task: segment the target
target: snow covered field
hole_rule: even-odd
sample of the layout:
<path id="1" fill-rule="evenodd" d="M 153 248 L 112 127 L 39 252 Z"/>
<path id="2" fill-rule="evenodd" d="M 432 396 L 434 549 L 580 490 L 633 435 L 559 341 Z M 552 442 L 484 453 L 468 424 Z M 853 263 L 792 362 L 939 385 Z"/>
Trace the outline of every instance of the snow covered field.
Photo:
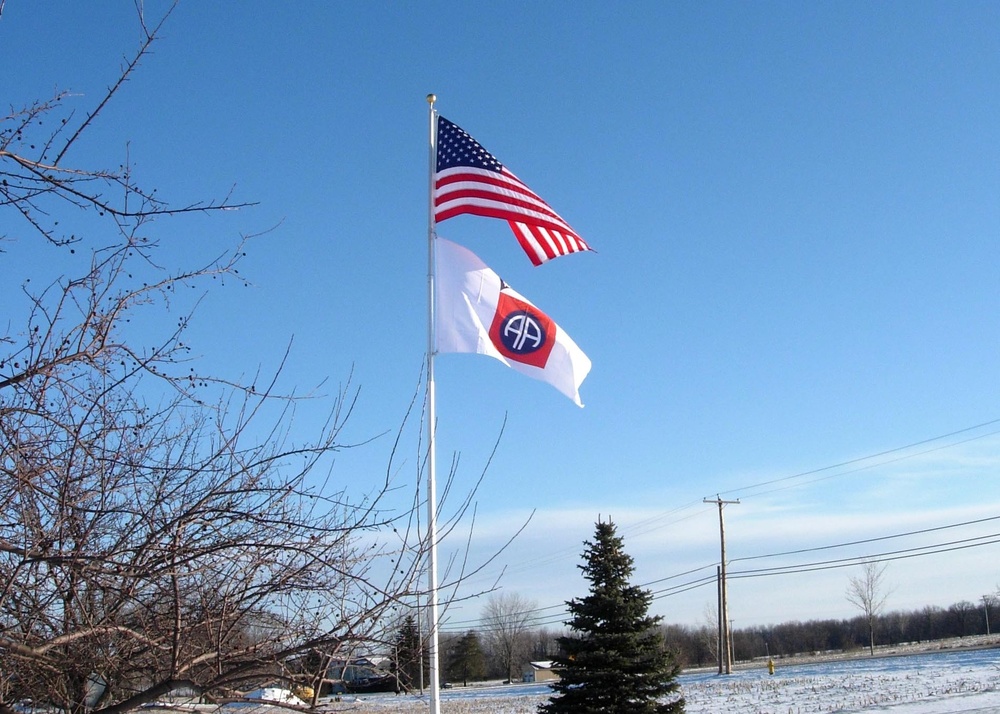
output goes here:
<path id="1" fill-rule="evenodd" d="M 680 677 L 688 711 L 692 714 L 808 714 L 860 712 L 885 712 L 889 714 L 935 714 L 961 712 L 1000 713 L 1000 649 L 980 649 L 871 659 L 845 660 L 783 666 L 779 661 L 773 677 L 763 667 L 738 671 L 725 677 L 714 674 L 687 674 Z M 441 714 L 531 714 L 548 695 L 546 685 L 517 685 L 459 688 L 442 691 Z M 335 709 L 406 713 L 427 710 L 426 696 L 373 695 L 339 703 Z"/>

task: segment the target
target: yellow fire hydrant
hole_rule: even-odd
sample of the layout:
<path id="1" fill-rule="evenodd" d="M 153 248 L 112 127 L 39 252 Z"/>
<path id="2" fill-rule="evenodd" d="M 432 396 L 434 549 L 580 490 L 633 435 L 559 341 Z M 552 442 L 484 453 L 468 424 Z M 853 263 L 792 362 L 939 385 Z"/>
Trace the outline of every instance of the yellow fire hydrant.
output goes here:
<path id="1" fill-rule="evenodd" d="M 769 675 L 774 675 L 775 667 L 774 662 L 772 658 L 769 658 L 768 663 L 768 667 Z"/>

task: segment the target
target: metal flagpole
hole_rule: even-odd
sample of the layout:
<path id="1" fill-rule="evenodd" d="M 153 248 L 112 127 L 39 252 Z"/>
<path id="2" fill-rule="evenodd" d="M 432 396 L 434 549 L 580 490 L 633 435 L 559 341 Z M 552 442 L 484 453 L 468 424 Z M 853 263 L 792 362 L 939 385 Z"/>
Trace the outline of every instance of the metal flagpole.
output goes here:
<path id="1" fill-rule="evenodd" d="M 438 641 L 438 598 L 436 500 L 436 402 L 434 368 L 434 360 L 436 348 L 435 329 L 435 262 L 434 177 L 436 168 L 437 114 L 434 105 L 437 97 L 433 94 L 428 94 L 429 114 L 428 235 L 428 321 L 427 380 L 428 464 L 428 495 L 427 499 L 428 519 L 429 570 L 428 579 L 429 596 L 428 600 L 430 625 L 428 649 L 430 683 L 430 714 L 440 714 L 440 687 Z"/>

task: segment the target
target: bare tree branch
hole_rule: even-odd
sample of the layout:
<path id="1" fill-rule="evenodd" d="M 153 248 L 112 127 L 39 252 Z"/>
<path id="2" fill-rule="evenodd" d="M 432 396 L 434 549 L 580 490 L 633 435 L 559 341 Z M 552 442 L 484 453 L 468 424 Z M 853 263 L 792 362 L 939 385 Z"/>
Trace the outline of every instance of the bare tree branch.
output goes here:
<path id="1" fill-rule="evenodd" d="M 401 421 L 384 474 L 372 479 L 333 471 L 333 456 L 365 442 L 346 443 L 343 430 L 358 403 L 359 390 L 348 380 L 328 400 L 329 416 L 306 437 L 292 433 L 292 419 L 301 397 L 278 388 L 285 362 L 242 379 L 207 373 L 192 362 L 186 332 L 208 288 L 224 280 L 246 285 L 237 272 L 248 240 L 198 266 L 160 266 L 159 244 L 146 235 L 151 220 L 248 206 L 225 198 L 176 207 L 138 185 L 128 159 L 114 171 L 66 165 L 65 160 L 144 59 L 174 7 L 150 24 L 135 0 L 141 44 L 95 107 L 77 125 L 62 104 L 73 96 L 63 93 L 0 118 L 0 209 L 51 244 L 85 250 L 90 261 L 71 272 L 54 272 L 21 286 L 22 313 L 10 315 L 0 340 L 0 710 L 26 696 L 69 714 L 122 714 L 182 686 L 220 701 L 266 682 L 327 682 L 330 673 L 306 661 L 316 654 L 328 665 L 335 654 L 384 645 L 394 612 L 427 595 L 422 578 L 429 540 L 421 524 L 423 457 L 418 457 L 417 478 L 401 471 L 397 456 L 420 392 L 419 386 Z M 457 499 L 440 535 L 452 534 L 474 506 L 473 493 L 456 494 L 453 467 L 441 500 Z M 479 568 L 460 554 L 446 584 L 457 599 L 459 585 Z M 147 330 L 160 325 L 159 337 L 138 343 L 128 324 L 141 318 Z M 78 207 L 88 211 L 82 232 L 61 227 L 62 218 L 77 226 Z M 181 288 L 198 287 L 200 297 L 177 300 Z M 38 129 L 40 119 L 54 117 L 56 129 Z"/>

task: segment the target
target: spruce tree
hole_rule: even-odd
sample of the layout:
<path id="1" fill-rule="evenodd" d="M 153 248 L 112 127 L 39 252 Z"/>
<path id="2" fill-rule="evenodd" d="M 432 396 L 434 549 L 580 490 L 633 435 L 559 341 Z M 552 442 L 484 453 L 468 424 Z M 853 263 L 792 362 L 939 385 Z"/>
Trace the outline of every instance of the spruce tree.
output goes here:
<path id="1" fill-rule="evenodd" d="M 394 669 L 400 686 L 403 691 L 408 691 L 421 682 L 421 660 L 425 653 L 422 645 L 418 625 L 413 615 L 407 615 L 397 633 L 395 643 L 395 656 Z"/>
<path id="2" fill-rule="evenodd" d="M 680 697 L 677 679 L 679 668 L 671 652 L 667 650 L 658 627 L 661 617 L 647 615 L 652 593 L 629 583 L 634 561 L 624 550 L 622 538 L 617 535 L 614 524 L 597 522 L 595 540 L 585 542 L 584 564 L 579 566 L 590 585 L 590 595 L 567 602 L 571 617 L 567 623 L 571 635 L 558 638 L 561 653 L 555 660 L 560 669 L 561 678 L 551 686 L 555 693 L 540 709 L 541 714 L 669 714 L 684 712 L 684 699 Z"/>
<path id="3" fill-rule="evenodd" d="M 482 679 L 486 674 L 485 657 L 477 633 L 471 630 L 459 639 L 451 653 L 448 662 L 448 671 L 451 678 L 456 681 L 461 681 L 466 687 L 469 680 Z"/>

